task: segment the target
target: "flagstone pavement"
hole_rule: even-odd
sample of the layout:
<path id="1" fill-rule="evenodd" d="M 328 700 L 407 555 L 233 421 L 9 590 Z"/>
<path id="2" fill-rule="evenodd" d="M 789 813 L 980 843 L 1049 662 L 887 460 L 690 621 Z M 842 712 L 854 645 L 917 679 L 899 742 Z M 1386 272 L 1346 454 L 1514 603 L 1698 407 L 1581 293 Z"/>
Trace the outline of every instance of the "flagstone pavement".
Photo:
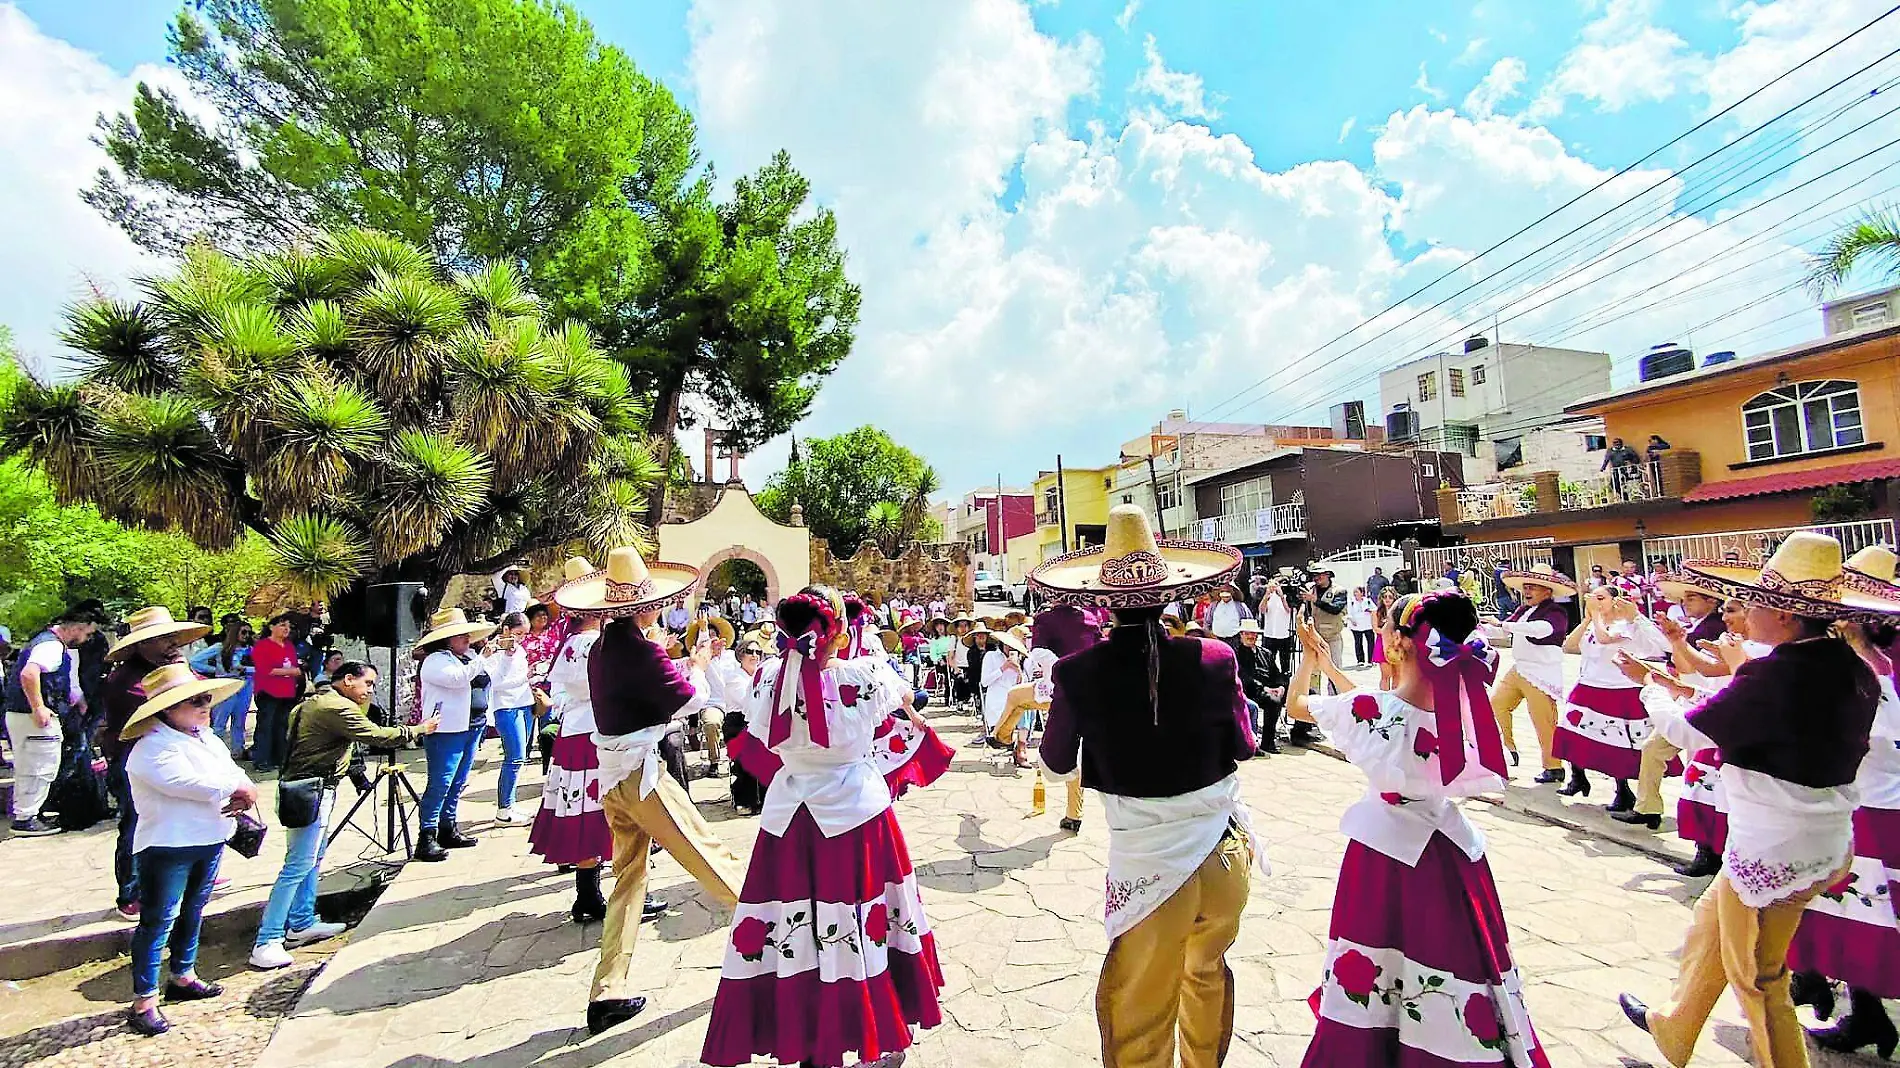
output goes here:
<path id="1" fill-rule="evenodd" d="M 663 1068 L 696 1065 L 725 947 L 725 921 L 670 858 L 659 858 L 650 883 L 674 908 L 644 930 L 634 966 L 650 1004 L 638 1020 L 593 1039 L 581 1027 L 600 927 L 568 922 L 572 883 L 527 855 L 525 828 L 483 829 L 481 845 L 438 865 L 410 864 L 277 1030 L 258 1064 L 264 1068 L 513 1068 L 517 1066 Z M 1059 790 L 1047 815 L 1028 819 L 1033 777 L 980 750 L 959 748 L 959 759 L 945 779 L 898 802 L 947 974 L 945 1026 L 924 1034 L 908 1061 L 916 1068 L 1100 1064 L 1091 999 L 1106 941 L 1100 919 L 1106 836 L 1094 799 L 1079 837 L 1058 831 Z M 1668 991 L 1674 953 L 1701 882 L 1684 881 L 1652 857 L 1499 805 L 1473 801 L 1468 809 L 1487 837 L 1534 1023 L 1557 1067 L 1661 1063 L 1645 1036 L 1621 1019 L 1613 998 L 1623 988 L 1658 1002 Z M 1227 1063 L 1238 1068 L 1297 1065 L 1314 1025 L 1305 1001 L 1319 975 L 1343 837 L 1336 830 L 1340 812 L 1359 795 L 1362 781 L 1351 767 L 1321 752 L 1295 750 L 1244 764 L 1240 775 L 1275 873 L 1257 880 L 1231 960 L 1237 983 L 1236 1041 Z M 723 780 L 699 780 L 692 790 L 717 832 L 744 856 L 757 829 L 726 806 Z M 1725 999 L 1695 1064 L 1736 1065 L 1745 1040 L 1737 1008 Z M 969 717 L 939 711 L 935 719 L 946 740 L 960 746 L 972 736 Z M 481 814 L 492 793 L 490 776 L 473 788 L 464 812 Z"/>

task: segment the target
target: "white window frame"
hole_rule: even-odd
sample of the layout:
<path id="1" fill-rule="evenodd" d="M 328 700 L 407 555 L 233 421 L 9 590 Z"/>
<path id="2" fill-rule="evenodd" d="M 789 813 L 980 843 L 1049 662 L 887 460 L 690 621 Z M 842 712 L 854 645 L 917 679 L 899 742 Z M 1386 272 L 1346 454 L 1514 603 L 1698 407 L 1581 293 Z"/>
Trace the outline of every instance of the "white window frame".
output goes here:
<path id="1" fill-rule="evenodd" d="M 1745 453 L 1751 462 L 1835 451 L 1865 444 L 1866 438 L 1857 382 L 1845 380 L 1822 380 L 1790 383 L 1762 393 L 1742 404 Z M 1825 418 L 1826 431 L 1824 440 L 1810 421 L 1817 417 Z"/>
<path id="2" fill-rule="evenodd" d="M 1887 324 L 1891 318 L 1891 309 L 1884 299 L 1854 306 L 1850 312 L 1850 328 L 1855 330 L 1870 328 Z"/>
<path id="3" fill-rule="evenodd" d="M 1155 493 L 1156 501 L 1156 508 L 1158 513 L 1181 506 L 1181 490 L 1174 478 L 1170 478 L 1158 480 Z"/>
<path id="4" fill-rule="evenodd" d="M 1471 385 L 1482 385 L 1486 383 L 1487 369 L 1484 364 L 1471 366 L 1469 380 Z"/>
<path id="5" fill-rule="evenodd" d="M 1259 509 L 1273 507 L 1271 480 L 1266 474 L 1222 486 L 1220 514 L 1224 516 L 1252 516 Z"/>
<path id="6" fill-rule="evenodd" d="M 1418 398 L 1421 403 L 1435 399 L 1437 394 L 1436 372 L 1427 372 L 1418 375 L 1416 382 Z"/>

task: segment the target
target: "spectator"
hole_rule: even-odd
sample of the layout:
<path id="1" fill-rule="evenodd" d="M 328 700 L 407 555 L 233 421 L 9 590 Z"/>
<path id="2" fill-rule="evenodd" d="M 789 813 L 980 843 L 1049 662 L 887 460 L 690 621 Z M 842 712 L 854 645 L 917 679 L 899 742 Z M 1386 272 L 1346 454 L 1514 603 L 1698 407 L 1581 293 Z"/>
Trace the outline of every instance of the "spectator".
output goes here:
<path id="1" fill-rule="evenodd" d="M 1671 446 L 1669 442 L 1656 434 L 1650 434 L 1645 451 L 1646 459 L 1653 463 L 1661 458 L 1662 454 L 1670 450 Z"/>
<path id="2" fill-rule="evenodd" d="M 486 650 L 485 665 L 490 678 L 489 706 L 494 724 L 502 743 L 503 759 L 498 779 L 496 823 L 505 825 L 517 822 L 514 804 L 520 770 L 529 760 L 535 708 L 529 654 L 522 641 L 529 631 L 526 618 L 521 612 L 510 612 L 502 617 L 497 635 Z"/>
<path id="3" fill-rule="evenodd" d="M 494 577 L 494 591 L 500 602 L 500 615 L 511 613 L 525 613 L 533 598 L 526 576 L 527 572 L 524 565 L 516 564 L 505 569 Z"/>
<path id="4" fill-rule="evenodd" d="M 114 664 L 101 691 L 103 715 L 99 744 L 107 760 L 107 785 L 119 809 L 114 866 L 117 891 L 115 906 L 122 919 L 137 920 L 140 908 L 133 847 L 138 814 L 126 774 L 127 746 L 120 739 L 121 733 L 146 696 L 140 685 L 143 679 L 158 668 L 182 660 L 184 648 L 202 638 L 209 630 L 208 624 L 174 621 L 165 606 L 149 606 L 127 617 L 128 632 L 108 649 L 106 661 Z"/>
<path id="5" fill-rule="evenodd" d="M 1260 642 L 1277 673 L 1283 676 L 1288 673 L 1293 646 L 1293 610 L 1287 599 L 1284 584 L 1277 580 L 1270 580 L 1261 599 L 1259 622 L 1261 633 Z"/>
<path id="6" fill-rule="evenodd" d="M 242 680 L 241 688 L 217 706 L 213 714 L 213 730 L 224 738 L 235 760 L 249 759 L 245 744 L 247 722 L 250 716 L 254 690 L 253 669 L 250 657 L 254 636 L 253 627 L 234 616 L 227 616 L 224 631 L 220 639 L 194 655 L 189 662 L 199 676 Z"/>
<path id="7" fill-rule="evenodd" d="M 752 593 L 746 593 L 740 607 L 739 618 L 740 623 L 748 629 L 756 625 L 760 618 L 759 606 Z"/>
<path id="8" fill-rule="evenodd" d="M 11 829 L 15 836 L 41 836 L 59 833 L 60 827 L 46 822 L 40 817 L 62 763 L 63 724 L 83 716 L 84 698 L 78 674 L 76 649 L 92 637 L 96 626 L 92 616 L 75 611 L 65 613 L 24 647 L 9 674 L 5 691 L 6 731 L 13 750 L 14 770 Z"/>
<path id="9" fill-rule="evenodd" d="M 1633 479 L 1640 484 L 1641 472 L 1641 457 L 1619 437 L 1614 439 L 1603 460 L 1600 470 L 1611 470 L 1613 490 L 1620 496 L 1628 497 L 1627 488 Z"/>
<path id="10" fill-rule="evenodd" d="M 290 612 L 282 612 L 268 620 L 265 636 L 252 646 L 251 657 L 254 668 L 257 712 L 252 751 L 255 772 L 265 774 L 277 771 L 285 750 L 289 711 L 300 695 L 305 681 L 298 654 L 291 640 L 292 620 Z"/>
<path id="11" fill-rule="evenodd" d="M 1498 615 L 1502 617 L 1515 610 L 1516 601 L 1509 587 L 1504 583 L 1503 578 L 1507 570 L 1502 561 L 1495 564 L 1491 576 L 1491 585 L 1493 589 L 1493 599 Z"/>
<path id="12" fill-rule="evenodd" d="M 422 716 L 438 721 L 438 728 L 423 739 L 429 781 L 418 806 L 421 818 L 415 860 L 427 862 L 446 860 L 446 849 L 472 847 L 476 840 L 461 833 L 456 822 L 458 804 L 486 727 L 486 711 L 476 712 L 474 690 L 490 684 L 484 660 L 472 650 L 472 642 L 493 632 L 494 624 L 467 621 L 461 609 L 443 608 L 432 615 L 430 630 L 417 639 L 416 652 L 424 657 L 419 674 Z"/>
<path id="13" fill-rule="evenodd" d="M 1252 613 L 1244 603 L 1238 599 L 1236 591 L 1231 585 L 1218 590 L 1217 598 L 1210 606 L 1205 624 L 1212 635 L 1232 645 L 1237 642 L 1242 622 L 1252 618 Z"/>
<path id="14" fill-rule="evenodd" d="M 680 602 L 673 605 L 665 614 L 663 622 L 669 632 L 675 634 L 683 634 L 692 621 L 692 614 L 686 607 L 684 603 Z"/>
<path id="15" fill-rule="evenodd" d="M 1376 604 L 1381 600 L 1383 592 L 1390 584 L 1390 579 L 1384 575 L 1381 567 L 1375 566 L 1365 582 L 1365 590 L 1367 597 Z"/>
<path id="16" fill-rule="evenodd" d="M 182 663 L 163 666 L 140 681 L 147 698 L 134 712 L 120 735 L 130 745 L 125 767 L 139 817 L 134 843 L 140 893 L 139 923 L 131 942 L 134 999 L 128 1018 L 133 1031 L 149 1036 L 165 1033 L 170 1026 L 158 1010 L 160 957 L 168 947 L 170 978 L 162 990 L 168 1002 L 192 1001 L 218 997 L 222 989 L 197 977 L 195 967 L 203 911 L 213 888 L 222 854 L 235 829 L 233 817 L 255 806 L 256 790 L 209 728 L 213 705 L 237 691 L 236 679 L 200 680 Z"/>
<path id="17" fill-rule="evenodd" d="M 1258 752 L 1281 753 L 1278 739 L 1278 719 L 1284 696 L 1285 677 L 1277 673 L 1274 655 L 1261 644 L 1261 629 L 1258 621 L 1249 619 L 1240 625 L 1239 641 L 1235 648 L 1237 670 L 1244 694 L 1254 714 Z"/>
<path id="18" fill-rule="evenodd" d="M 286 949 L 334 937 L 346 929 L 343 923 L 322 923 L 316 911 L 318 885 L 327 836 L 325 830 L 334 807 L 337 783 L 346 775 L 358 743 L 386 749 L 406 746 L 436 730 L 439 720 L 427 720 L 419 726 L 377 726 L 366 714 L 378 678 L 374 669 L 361 661 L 343 661 L 326 680 L 328 684 L 294 708 L 288 732 L 288 747 L 279 780 L 280 786 L 315 781 L 318 799 L 313 821 L 296 827 L 286 824 L 285 858 L 265 906 L 249 964 L 263 971 L 287 967 L 294 962 Z M 279 815 L 286 809 L 280 797 Z"/>
<path id="19" fill-rule="evenodd" d="M 1586 592 L 1608 584 L 1609 580 L 1602 564 L 1593 564 L 1587 582 Z"/>
<path id="20" fill-rule="evenodd" d="M 1392 577 L 1392 586 L 1397 596 L 1403 596 L 1413 593 L 1419 592 L 1417 572 L 1410 565 L 1399 568 Z"/>
<path id="21" fill-rule="evenodd" d="M 736 587 L 729 587 L 727 593 L 724 604 L 724 615 L 729 620 L 740 618 L 743 606 L 743 602 Z"/>
<path id="22" fill-rule="evenodd" d="M 1356 662 L 1360 665 L 1372 664 L 1373 641 L 1376 604 L 1363 586 L 1353 590 L 1349 598 L 1346 613 L 1346 626 L 1352 635 Z"/>

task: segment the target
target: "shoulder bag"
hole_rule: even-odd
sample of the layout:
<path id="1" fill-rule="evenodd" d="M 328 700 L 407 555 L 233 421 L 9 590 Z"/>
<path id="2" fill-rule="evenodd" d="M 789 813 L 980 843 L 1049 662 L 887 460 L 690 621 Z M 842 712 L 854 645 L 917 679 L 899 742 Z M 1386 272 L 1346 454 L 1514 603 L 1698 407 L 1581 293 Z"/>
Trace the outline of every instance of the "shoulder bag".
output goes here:
<path id="1" fill-rule="evenodd" d="M 323 794 L 329 785 L 329 779 L 318 776 L 292 780 L 279 780 L 277 786 L 277 813 L 279 821 L 286 829 L 300 829 L 312 825 L 318 819 Z M 293 711 L 287 733 L 289 751 L 294 749 L 297 736 L 297 729 L 304 703 L 299 703 Z"/>

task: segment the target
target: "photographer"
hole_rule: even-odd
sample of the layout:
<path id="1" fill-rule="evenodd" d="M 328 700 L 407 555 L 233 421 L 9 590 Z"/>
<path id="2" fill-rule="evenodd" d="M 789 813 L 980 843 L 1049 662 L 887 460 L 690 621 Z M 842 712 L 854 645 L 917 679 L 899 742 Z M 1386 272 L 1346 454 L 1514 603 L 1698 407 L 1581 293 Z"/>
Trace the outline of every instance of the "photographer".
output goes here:
<path id="1" fill-rule="evenodd" d="M 290 712 L 287 755 L 278 778 L 278 816 L 286 831 L 285 858 L 265 908 L 249 962 L 252 967 L 266 970 L 282 968 L 294 963 L 286 949 L 333 937 L 345 930 L 345 924 L 320 922 L 315 909 L 328 820 L 334 805 L 337 784 L 349 769 L 358 744 L 381 748 L 401 748 L 435 732 L 440 721 L 431 718 L 418 726 L 376 726 L 367 713 L 377 680 L 376 670 L 363 662 L 346 660 L 332 670 L 328 683 Z"/>
<path id="2" fill-rule="evenodd" d="M 415 859 L 426 862 L 446 860 L 446 849 L 472 847 L 477 840 L 462 834 L 456 824 L 457 807 L 487 725 L 486 702 L 476 711 L 476 690 L 485 691 L 490 679 L 485 660 L 471 649 L 472 642 L 486 638 L 495 629 L 493 624 L 467 621 L 461 609 L 445 608 L 431 616 L 431 629 L 416 641 L 416 651 L 424 657 L 420 670 L 421 706 L 424 718 L 438 721 L 438 729 L 424 739 L 428 784 L 420 800 L 421 820 Z"/>

